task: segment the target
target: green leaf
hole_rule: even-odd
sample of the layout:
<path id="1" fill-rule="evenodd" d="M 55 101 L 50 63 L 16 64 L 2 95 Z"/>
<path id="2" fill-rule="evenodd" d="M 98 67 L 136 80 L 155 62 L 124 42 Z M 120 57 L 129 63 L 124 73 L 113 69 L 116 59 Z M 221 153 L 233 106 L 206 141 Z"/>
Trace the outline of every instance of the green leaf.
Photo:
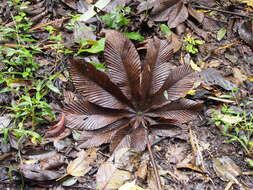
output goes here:
<path id="1" fill-rule="evenodd" d="M 97 68 L 98 69 L 100 69 L 104 71 L 107 69 L 103 64 L 92 62 L 88 62 Z"/>
<path id="2" fill-rule="evenodd" d="M 61 94 L 61 93 L 58 88 L 54 86 L 52 81 L 48 81 L 46 84 L 47 87 L 51 90 L 56 93 Z"/>
<path id="3" fill-rule="evenodd" d="M 220 29 L 217 33 L 217 40 L 219 41 L 223 39 L 227 32 L 228 31 L 224 28 Z"/>
<path id="4" fill-rule="evenodd" d="M 95 53 L 103 52 L 105 47 L 105 38 L 100 39 L 99 41 L 96 41 L 94 45 L 91 46 L 93 47 L 86 49 L 82 49 L 78 52 L 82 52 Z"/>
<path id="5" fill-rule="evenodd" d="M 124 32 L 125 35 L 130 39 L 140 41 L 146 40 L 145 39 L 140 33 L 134 32 Z"/>
<path id="6" fill-rule="evenodd" d="M 168 35 L 168 36 L 172 34 L 172 32 L 170 28 L 165 24 L 160 24 L 159 26 L 161 31 L 166 35 Z"/>
<path id="7" fill-rule="evenodd" d="M 16 133 L 17 136 L 28 135 L 29 135 L 39 140 L 40 141 L 42 141 L 42 137 L 37 133 L 33 131 L 29 130 L 17 129 L 13 129 L 13 132 Z"/>

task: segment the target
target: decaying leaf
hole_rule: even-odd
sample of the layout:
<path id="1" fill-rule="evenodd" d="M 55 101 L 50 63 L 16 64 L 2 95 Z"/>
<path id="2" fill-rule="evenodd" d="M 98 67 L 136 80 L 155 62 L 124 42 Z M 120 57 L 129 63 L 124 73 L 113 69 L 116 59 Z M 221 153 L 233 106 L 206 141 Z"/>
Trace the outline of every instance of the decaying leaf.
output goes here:
<path id="1" fill-rule="evenodd" d="M 20 166 L 20 171 L 21 173 L 25 178 L 37 181 L 43 181 L 52 180 L 56 179 L 62 175 L 62 174 L 57 171 L 53 169 L 60 166 L 64 163 L 64 156 L 54 151 L 53 151 L 45 153 L 36 155 L 27 156 L 27 160 L 23 160 L 22 162 L 23 162 Z"/>
<path id="2" fill-rule="evenodd" d="M 96 177 L 97 185 L 97 189 L 100 190 L 112 190 L 117 189 L 122 185 L 128 180 L 131 178 L 131 174 L 129 171 L 125 170 L 119 169 L 120 164 L 121 166 L 121 162 L 120 160 L 125 156 L 123 155 L 129 151 L 129 149 L 123 148 L 121 149 L 119 149 L 113 153 L 113 155 L 104 163 L 99 167 Z"/>
<path id="3" fill-rule="evenodd" d="M 238 32 L 241 39 L 244 40 L 247 44 L 253 48 L 253 25 L 251 21 L 249 20 L 250 21 L 246 21 L 241 24 L 238 29 Z"/>
<path id="4" fill-rule="evenodd" d="M 232 89 L 237 88 L 237 86 L 228 80 L 223 77 L 218 70 L 217 70 L 213 68 L 209 68 L 199 73 L 201 78 L 202 78 L 203 82 L 207 85 L 217 85 L 227 90 L 234 90 Z"/>
<path id="5" fill-rule="evenodd" d="M 213 167 L 216 172 L 216 173 L 222 180 L 227 181 L 232 181 L 238 184 L 239 184 L 239 181 L 235 178 L 238 176 L 242 173 L 240 168 L 235 164 L 233 160 L 226 156 L 219 158 L 214 158 L 213 161 Z"/>
<path id="6" fill-rule="evenodd" d="M 136 185 L 135 186 L 135 181 L 131 181 L 133 182 L 128 182 L 121 186 L 118 190 L 144 190 L 144 189 Z"/>
<path id="7" fill-rule="evenodd" d="M 96 10 L 95 12 L 95 6 L 97 10 L 101 10 L 110 3 L 111 0 L 98 0 L 94 5 L 90 6 L 88 10 L 83 14 L 81 16 L 79 20 L 85 22 L 89 20 L 91 18 L 97 14 Z"/>
<path id="8" fill-rule="evenodd" d="M 60 135 L 65 129 L 64 123 L 64 119 L 65 117 L 63 113 L 61 116 L 61 118 L 58 122 L 58 123 L 53 126 L 47 130 L 47 131 L 45 135 L 47 137 L 54 137 Z"/>
<path id="9" fill-rule="evenodd" d="M 119 188 L 123 183 L 131 178 L 131 174 L 130 172 L 118 169 L 111 163 L 105 162 L 99 169 L 97 175 L 97 189 L 100 190 L 115 190 Z"/>
<path id="10" fill-rule="evenodd" d="M 85 175 L 91 168 L 90 163 L 92 163 L 96 158 L 96 149 L 90 149 L 85 152 L 84 150 L 83 150 L 78 153 L 78 157 L 74 160 L 70 162 L 67 168 L 67 174 L 76 177 Z"/>
<path id="11" fill-rule="evenodd" d="M 153 20 L 159 22 L 167 21 L 167 23 L 170 28 L 174 28 L 178 26 L 182 23 L 186 21 L 189 15 L 191 16 L 199 22 L 201 23 L 203 21 L 204 17 L 203 13 L 196 12 L 192 7 L 190 4 L 186 5 L 185 5 L 184 1 L 180 0 L 149 0 L 147 1 L 143 1 L 138 7 L 138 12 L 141 12 L 145 10 L 152 9 L 150 14 Z"/>
<path id="12" fill-rule="evenodd" d="M 83 131 L 81 135 L 83 140 L 87 140 L 80 147 L 84 148 L 87 147 L 98 146 L 104 143 L 110 143 L 110 149 L 113 150 L 121 148 L 131 148 L 136 151 L 143 151 L 146 147 L 146 138 L 150 131 L 161 129 L 167 129 L 174 128 L 193 119 L 197 116 L 197 112 L 201 107 L 201 103 L 186 99 L 181 98 L 191 89 L 194 83 L 194 73 L 190 65 L 183 65 L 173 70 L 170 69 L 167 62 L 172 55 L 173 48 L 169 40 L 160 40 L 156 38 L 149 40 L 147 47 L 147 54 L 142 68 L 140 58 L 132 42 L 125 36 L 121 33 L 116 31 L 106 31 L 105 59 L 109 74 L 99 70 L 92 65 L 83 61 L 75 59 L 71 60 L 70 70 L 70 74 L 76 88 L 85 99 L 79 99 L 70 103 L 65 106 L 64 110 L 66 121 L 66 126 Z M 168 95 L 164 97 L 164 90 Z M 160 135 L 167 134 L 161 131 Z"/>

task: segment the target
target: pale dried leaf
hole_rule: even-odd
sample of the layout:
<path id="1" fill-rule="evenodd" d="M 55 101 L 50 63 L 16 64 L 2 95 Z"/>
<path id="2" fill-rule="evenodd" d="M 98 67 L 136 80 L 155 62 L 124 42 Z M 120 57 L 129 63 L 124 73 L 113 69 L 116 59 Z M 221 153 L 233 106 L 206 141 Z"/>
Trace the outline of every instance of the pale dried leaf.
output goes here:
<path id="1" fill-rule="evenodd" d="M 91 168 L 90 163 L 92 163 L 96 158 L 96 149 L 90 149 L 85 152 L 83 149 L 82 151 L 78 153 L 78 157 L 74 160 L 70 162 L 67 168 L 67 174 L 71 175 L 76 177 L 85 175 Z"/>

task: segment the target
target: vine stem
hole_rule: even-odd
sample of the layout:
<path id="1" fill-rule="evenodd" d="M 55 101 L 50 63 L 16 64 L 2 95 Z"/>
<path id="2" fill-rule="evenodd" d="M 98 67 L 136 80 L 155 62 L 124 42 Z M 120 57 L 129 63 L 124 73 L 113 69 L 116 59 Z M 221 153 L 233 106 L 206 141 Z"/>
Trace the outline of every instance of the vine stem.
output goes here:
<path id="1" fill-rule="evenodd" d="M 157 186 L 158 190 L 162 190 L 162 187 L 160 177 L 158 171 L 157 166 L 155 162 L 152 150 L 150 141 L 148 135 L 149 134 L 147 130 L 147 134 L 146 138 L 147 142 L 147 146 L 149 153 L 153 169 L 154 169 L 155 176 L 157 184 Z"/>

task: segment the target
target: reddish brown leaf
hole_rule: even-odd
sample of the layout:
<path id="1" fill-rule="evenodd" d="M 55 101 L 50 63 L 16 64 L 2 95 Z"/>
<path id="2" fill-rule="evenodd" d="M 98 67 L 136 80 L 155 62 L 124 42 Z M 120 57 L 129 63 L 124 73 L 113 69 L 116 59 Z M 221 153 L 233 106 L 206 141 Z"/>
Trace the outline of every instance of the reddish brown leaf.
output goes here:
<path id="1" fill-rule="evenodd" d="M 167 40 L 160 41 L 159 39 L 155 38 L 154 39 L 149 41 L 147 50 L 147 54 L 142 74 L 142 89 L 143 97 L 144 101 L 147 101 L 145 97 L 150 96 L 154 94 L 161 88 L 168 76 L 169 72 L 168 64 L 166 64 L 166 63 L 172 55 L 173 51 L 173 48 L 170 42 Z"/>
<path id="2" fill-rule="evenodd" d="M 166 63 L 172 54 L 173 46 L 169 41 L 162 41 L 156 38 L 148 42 L 147 54 L 141 72 L 141 64 L 138 54 L 131 41 L 122 34 L 115 31 L 107 31 L 107 36 L 105 53 L 105 57 L 109 70 L 108 75 L 103 72 L 97 70 L 89 64 L 73 60 L 70 72 L 76 87 L 79 91 L 86 99 L 71 101 L 65 106 L 64 111 L 66 118 L 66 126 L 77 129 L 82 130 L 80 149 L 100 145 L 103 143 L 110 143 L 110 151 L 119 150 L 123 148 L 130 148 L 137 151 L 141 151 L 146 148 L 147 142 L 148 131 L 153 131 L 153 134 L 163 134 L 169 136 L 179 136 L 176 130 L 176 126 L 181 126 L 181 124 L 189 121 L 197 116 L 197 112 L 201 107 L 201 103 L 181 98 L 192 88 L 194 81 L 194 74 L 190 65 L 183 65 L 173 70 L 169 69 L 169 64 Z M 173 130 L 169 133 L 165 133 L 161 125 Z M 163 95 L 166 90 L 167 96 Z"/>
<path id="3" fill-rule="evenodd" d="M 159 93 L 163 93 L 164 90 L 166 90 L 168 95 L 167 99 L 171 101 L 179 99 L 181 97 L 187 93 L 193 86 L 194 82 L 194 78 L 193 71 L 190 65 L 183 65 L 171 71 L 163 86 L 159 92 Z"/>
<path id="4" fill-rule="evenodd" d="M 190 15 L 194 18 L 200 23 L 202 23 L 204 18 L 204 14 L 202 12 L 198 12 L 192 8 L 191 4 L 188 4 L 188 11 Z"/>
<path id="5" fill-rule="evenodd" d="M 117 109 L 121 109 L 126 107 L 125 105 L 120 102 L 122 102 L 128 104 L 129 104 L 129 102 L 116 85 L 112 83 L 106 74 L 101 71 L 97 70 L 94 66 L 90 64 L 80 60 L 76 60 L 72 59 L 71 62 L 70 73 L 73 80 L 75 86 L 80 93 L 89 101 L 93 103 L 95 103 L 103 107 L 113 108 Z"/>
<path id="6" fill-rule="evenodd" d="M 62 112 L 61 118 L 58 123 L 53 126 L 47 130 L 46 135 L 45 133 L 45 137 L 54 137 L 60 135 L 65 129 L 64 120 L 65 122 L 65 116 Z"/>
<path id="7" fill-rule="evenodd" d="M 132 42 L 125 36 L 121 33 L 116 31 L 108 31 L 106 34 L 106 41 L 105 54 L 104 54 L 107 65 L 109 69 L 111 79 L 114 83 L 118 85 L 124 94 L 131 100 L 138 101 L 140 97 L 140 82 L 141 64 L 139 56 Z"/>

